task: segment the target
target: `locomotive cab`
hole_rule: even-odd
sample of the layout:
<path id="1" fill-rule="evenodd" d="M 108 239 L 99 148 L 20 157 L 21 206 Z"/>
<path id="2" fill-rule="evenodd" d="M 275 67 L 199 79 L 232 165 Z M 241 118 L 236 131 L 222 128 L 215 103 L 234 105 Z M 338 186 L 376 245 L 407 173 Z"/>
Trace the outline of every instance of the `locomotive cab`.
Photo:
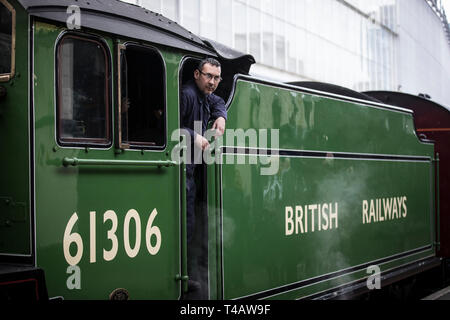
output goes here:
<path id="1" fill-rule="evenodd" d="M 196 230 L 191 247 L 188 251 L 188 263 L 194 265 L 191 269 L 190 279 L 195 279 L 199 284 L 198 290 L 187 292 L 184 297 L 187 299 L 207 299 L 210 293 L 209 282 L 210 273 L 208 269 L 209 253 L 216 250 L 209 244 L 211 238 L 208 225 L 208 217 L 214 215 L 215 211 L 208 203 L 208 192 L 212 192 L 208 186 L 214 179 L 218 179 L 214 171 L 209 170 L 205 164 L 197 166 L 195 179 L 196 181 L 195 230 Z M 232 98 L 232 93 L 235 77 L 240 74 L 248 74 L 251 64 L 255 62 L 252 56 L 242 54 L 224 46 L 209 40 L 208 43 L 214 46 L 214 48 L 219 55 L 217 58 L 221 64 L 222 77 L 223 79 L 216 90 L 215 94 L 219 96 L 226 102 Z M 194 71 L 198 68 L 201 58 L 188 56 L 183 59 L 180 70 L 180 88 L 189 81 L 193 80 Z M 213 198 L 212 194 L 209 198 Z M 211 127 L 212 123 L 208 125 Z"/>

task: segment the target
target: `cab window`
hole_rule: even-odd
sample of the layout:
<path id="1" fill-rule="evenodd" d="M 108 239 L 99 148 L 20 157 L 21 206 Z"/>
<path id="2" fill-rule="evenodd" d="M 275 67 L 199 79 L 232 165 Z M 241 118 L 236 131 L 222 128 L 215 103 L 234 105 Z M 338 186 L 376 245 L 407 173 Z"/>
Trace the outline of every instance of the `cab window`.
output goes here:
<path id="1" fill-rule="evenodd" d="M 122 47 L 119 51 L 120 57 L 120 105 L 119 120 L 120 144 L 119 148 L 144 149 L 164 149 L 166 142 L 166 111 L 165 88 L 165 68 L 163 59 L 157 50 L 147 47 L 130 44 Z"/>
<path id="2" fill-rule="evenodd" d="M 14 72 L 14 32 L 15 12 L 11 5 L 4 0 L 0 0 L 0 81 L 7 81 L 13 76 Z"/>
<path id="3" fill-rule="evenodd" d="M 69 34 L 64 36 L 59 42 L 57 48 L 57 131 L 58 141 L 61 145 L 106 146 L 111 145 L 110 114 L 110 70 L 108 52 L 104 44 L 98 39 Z"/>

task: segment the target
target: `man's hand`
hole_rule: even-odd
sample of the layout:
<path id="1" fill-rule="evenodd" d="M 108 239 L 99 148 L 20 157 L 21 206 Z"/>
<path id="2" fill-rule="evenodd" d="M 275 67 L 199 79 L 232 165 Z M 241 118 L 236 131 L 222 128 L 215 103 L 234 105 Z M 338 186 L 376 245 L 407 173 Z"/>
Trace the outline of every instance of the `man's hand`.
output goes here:
<path id="1" fill-rule="evenodd" d="M 207 139 L 202 136 L 198 134 L 196 134 L 195 139 L 195 145 L 200 149 L 203 151 L 205 151 L 210 145 Z"/>
<path id="2" fill-rule="evenodd" d="M 215 131 L 217 132 L 215 136 L 216 138 L 224 135 L 226 125 L 226 121 L 223 117 L 219 117 L 214 123 L 212 127 L 213 130 L 217 130 Z"/>

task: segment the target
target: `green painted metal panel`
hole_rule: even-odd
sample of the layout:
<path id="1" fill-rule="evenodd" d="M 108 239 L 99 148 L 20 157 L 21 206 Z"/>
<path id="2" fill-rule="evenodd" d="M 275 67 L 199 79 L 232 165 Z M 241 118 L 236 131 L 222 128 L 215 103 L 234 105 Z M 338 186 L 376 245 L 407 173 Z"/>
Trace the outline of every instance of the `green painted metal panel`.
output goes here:
<path id="1" fill-rule="evenodd" d="M 276 129 L 280 130 L 280 149 L 306 150 L 403 155 L 415 155 L 432 154 L 433 150 L 432 146 L 428 144 L 420 144 L 414 130 L 412 114 L 388 110 L 337 99 L 326 98 L 318 95 L 313 95 L 294 90 L 290 90 L 243 80 L 238 80 L 233 101 L 229 108 L 229 118 L 227 124 L 227 129 Z"/>
<path id="2" fill-rule="evenodd" d="M 276 176 L 261 176 L 256 165 L 223 165 L 223 269 L 224 295 L 225 299 L 245 296 L 368 263 L 431 245 L 430 199 L 422 196 L 430 193 L 430 184 L 417 185 L 418 181 L 430 181 L 430 164 L 426 162 L 388 162 L 334 159 L 314 159 L 280 157 L 283 169 Z"/>
<path id="3" fill-rule="evenodd" d="M 2 152 L 0 160 L 0 254 L 31 256 L 31 244 L 30 200 L 29 187 L 30 176 L 29 149 L 29 122 L 28 93 L 29 89 L 28 67 L 28 16 L 21 6 L 14 1 L 9 1 L 16 11 L 16 48 L 15 52 L 16 66 L 15 76 L 8 82 L 0 82 L 0 85 L 6 88 L 7 95 L 0 103 L 0 145 Z"/>
<path id="4" fill-rule="evenodd" d="M 129 293 L 130 299 L 177 299 L 180 294 L 180 283 L 175 280 L 180 273 L 180 219 L 179 212 L 180 172 L 178 166 L 161 167 L 153 166 L 170 160 L 168 151 L 177 143 L 169 141 L 166 150 L 157 152 L 149 151 L 126 151 L 118 154 L 113 147 L 106 149 L 62 148 L 56 145 L 55 130 L 55 63 L 54 52 L 56 42 L 64 28 L 41 22 L 35 22 L 35 91 L 36 161 L 36 239 L 37 265 L 45 270 L 49 296 L 62 296 L 66 299 L 108 299 L 111 292 L 118 288 L 125 288 Z M 168 132 L 172 132 L 177 126 L 178 112 L 178 83 L 176 77 L 167 77 L 167 102 Z M 162 52 L 167 74 L 176 74 L 181 57 L 171 52 Z M 114 53 L 114 39 L 104 35 L 98 35 L 106 41 L 109 51 Z M 67 157 L 87 160 L 78 162 L 78 167 L 67 166 Z M 111 63 L 114 72 L 115 63 Z"/>
<path id="5" fill-rule="evenodd" d="M 229 157 L 235 150 L 226 148 L 221 169 L 222 189 L 222 209 L 215 219 L 220 219 L 221 233 L 220 266 L 222 274 L 218 288 L 222 290 L 224 299 L 244 297 L 276 297 L 286 289 L 291 292 L 280 296 L 284 298 L 297 298 L 345 284 L 368 276 L 365 268 L 373 263 L 385 270 L 434 254 L 433 191 L 433 145 L 421 143 L 416 137 L 411 114 L 298 92 L 245 81 L 238 81 L 235 97 L 229 109 L 228 129 L 279 129 L 281 155 L 271 157 L 279 169 L 275 175 L 261 176 L 261 157 L 245 155 L 245 164 L 237 164 L 237 157 Z M 249 147 L 249 139 L 245 144 L 225 140 L 225 146 Z"/>

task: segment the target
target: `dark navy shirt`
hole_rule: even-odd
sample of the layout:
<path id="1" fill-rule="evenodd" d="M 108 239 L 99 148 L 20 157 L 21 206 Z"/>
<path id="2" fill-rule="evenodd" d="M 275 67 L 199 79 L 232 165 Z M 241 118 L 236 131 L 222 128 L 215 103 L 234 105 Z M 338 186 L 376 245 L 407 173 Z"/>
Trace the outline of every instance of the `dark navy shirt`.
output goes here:
<path id="1" fill-rule="evenodd" d="M 192 141 L 193 143 L 195 136 L 194 125 L 194 121 L 202 121 L 202 132 L 196 132 L 199 134 L 204 135 L 207 129 L 208 121 L 215 121 L 217 118 L 222 117 L 227 121 L 227 114 L 224 100 L 215 94 L 206 95 L 199 90 L 195 82 L 191 80 L 182 87 L 180 101 L 181 123 L 181 127 L 190 133 Z"/>

